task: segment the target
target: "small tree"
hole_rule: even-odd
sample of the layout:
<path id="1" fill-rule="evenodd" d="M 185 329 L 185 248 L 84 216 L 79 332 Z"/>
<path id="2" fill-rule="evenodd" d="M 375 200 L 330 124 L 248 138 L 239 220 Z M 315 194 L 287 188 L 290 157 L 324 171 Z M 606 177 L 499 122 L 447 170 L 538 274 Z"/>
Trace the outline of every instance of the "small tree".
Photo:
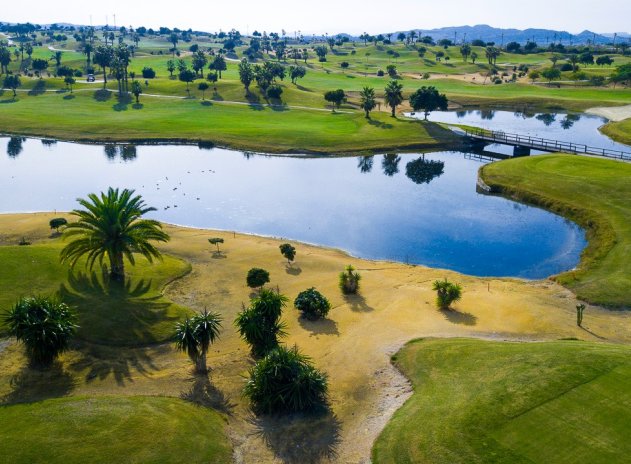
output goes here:
<path id="1" fill-rule="evenodd" d="M 168 60 L 167 63 L 167 69 L 170 74 L 170 77 L 173 77 L 173 73 L 176 69 L 176 64 L 174 60 Z"/>
<path id="2" fill-rule="evenodd" d="M 586 307 L 584 304 L 578 304 L 577 306 L 576 304 L 577 322 L 577 326 L 582 328 L 583 314 Z"/>
<path id="3" fill-rule="evenodd" d="M 384 99 L 387 105 L 391 107 L 392 118 L 396 116 L 396 107 L 400 105 L 403 101 L 402 88 L 404 87 L 399 82 L 392 80 L 387 85 L 385 89 Z"/>
<path id="4" fill-rule="evenodd" d="M 210 69 L 218 72 L 218 76 L 220 80 L 222 77 L 222 71 L 228 70 L 227 69 L 227 64 L 225 60 L 222 55 L 217 55 L 211 63 L 210 62 L 209 69 Z"/>
<path id="5" fill-rule="evenodd" d="M 258 413 L 291 413 L 317 410 L 326 406 L 328 387 L 326 375 L 312 365 L 310 358 L 301 354 L 295 346 L 293 348 L 279 347 L 269 353 L 252 367 L 249 373 L 250 377 L 244 388 L 244 395 L 248 398 L 253 409 Z"/>
<path id="6" fill-rule="evenodd" d="M 541 77 L 541 73 L 539 71 L 533 70 L 528 75 L 534 85 L 535 81 Z"/>
<path id="7" fill-rule="evenodd" d="M 554 67 L 549 68 L 545 69 L 541 72 L 541 76 L 549 81 L 549 83 L 560 78 L 561 76 L 561 72 L 558 68 Z"/>
<path id="8" fill-rule="evenodd" d="M 344 294 L 356 294 L 359 290 L 359 283 L 361 279 L 361 275 L 357 272 L 356 272 L 352 265 L 348 265 L 345 270 L 339 274 L 339 286 L 341 290 Z"/>
<path id="9" fill-rule="evenodd" d="M 427 118 L 431 111 L 438 109 L 445 111 L 448 106 L 448 99 L 444 94 L 440 94 L 436 88 L 432 86 L 428 87 L 423 86 L 410 96 L 410 103 L 414 111 L 423 110 L 425 119 Z"/>
<path id="10" fill-rule="evenodd" d="M 67 76 L 64 78 L 64 82 L 69 89 L 71 94 L 72 92 L 73 94 L 73 86 L 76 82 L 76 80 L 71 76 Z"/>
<path id="11" fill-rule="evenodd" d="M 179 80 L 186 83 L 186 90 L 190 97 L 190 93 L 189 84 L 194 81 L 197 77 L 196 73 L 194 71 L 187 69 L 185 69 L 179 73 Z"/>
<path id="12" fill-rule="evenodd" d="M 186 318 L 184 322 L 177 323 L 175 331 L 174 340 L 177 349 L 186 353 L 195 364 L 197 373 L 202 373 L 207 372 L 207 365 L 206 360 L 209 347 L 213 343 L 218 339 L 221 327 L 221 318 L 220 314 L 209 312 L 205 309 L 201 314 L 197 314 L 191 318 Z"/>
<path id="13" fill-rule="evenodd" d="M 397 70 L 396 65 L 392 64 L 388 65 L 387 64 L 386 70 L 387 74 L 392 78 L 395 78 L 397 75 Z"/>
<path id="14" fill-rule="evenodd" d="M 253 289 L 257 288 L 261 288 L 264 284 L 269 282 L 270 280 L 269 276 L 269 272 L 263 269 L 259 268 L 251 268 L 247 274 L 246 281 L 248 286 Z"/>
<path id="15" fill-rule="evenodd" d="M 28 297 L 20 299 L 5 315 L 4 321 L 9 333 L 25 345 L 28 357 L 34 364 L 49 365 L 60 354 L 68 348 L 69 341 L 74 335 L 76 331 L 75 318 L 67 305 L 52 298 L 44 297 Z"/>
<path id="16" fill-rule="evenodd" d="M 364 87 L 360 92 L 360 106 L 365 112 L 365 117 L 370 119 L 370 112 L 375 108 L 377 104 L 376 99 L 374 88 L 368 87 Z"/>
<path id="17" fill-rule="evenodd" d="M 437 292 L 436 305 L 442 310 L 450 309 L 451 304 L 461 299 L 462 293 L 462 288 L 459 284 L 451 283 L 446 278 L 443 282 L 438 280 L 433 283 L 433 290 Z"/>
<path id="18" fill-rule="evenodd" d="M 285 306 L 287 302 L 287 297 L 269 289 L 262 289 L 258 296 L 252 299 L 249 307 L 244 307 L 235 320 L 235 324 L 241 336 L 251 347 L 252 354 L 255 356 L 263 356 L 273 349 L 278 347 L 278 338 L 286 335 L 284 331 L 285 326 L 280 320 L 282 314 L 282 310 Z"/>
<path id="19" fill-rule="evenodd" d="M 200 82 L 198 85 L 198 91 L 199 89 L 202 93 L 202 99 L 205 100 L 205 91 L 208 90 L 209 86 L 210 85 L 206 82 Z"/>
<path id="20" fill-rule="evenodd" d="M 142 86 L 139 81 L 135 80 L 132 83 L 132 87 L 131 91 L 133 95 L 134 95 L 136 99 L 136 103 L 139 104 L 139 97 L 142 93 Z"/>
<path id="21" fill-rule="evenodd" d="M 224 239 L 222 238 L 216 237 L 214 238 L 210 238 L 208 239 L 209 243 L 216 246 L 217 248 L 217 253 L 221 252 L 220 251 L 219 248 L 219 244 L 222 243 L 224 243 Z"/>
<path id="22" fill-rule="evenodd" d="M 339 108 L 342 103 L 346 101 L 346 96 L 344 90 L 340 89 L 336 89 L 338 90 L 329 91 L 324 94 L 324 99 L 328 102 L 333 103 L 333 111 L 335 111 L 335 108 Z"/>
<path id="23" fill-rule="evenodd" d="M 331 307 L 331 305 L 327 298 L 322 295 L 322 294 L 313 287 L 298 294 L 294 302 L 294 306 L 308 319 L 313 320 L 326 317 Z"/>
<path id="24" fill-rule="evenodd" d="M 64 218 L 54 218 L 49 221 L 49 223 L 51 230 L 54 229 L 58 232 L 60 227 L 67 225 L 67 220 Z"/>
<path id="25" fill-rule="evenodd" d="M 239 74 L 239 78 L 241 82 L 244 86 L 246 93 L 249 93 L 249 87 L 255 77 L 253 68 L 252 67 L 247 60 L 248 59 L 243 58 L 239 65 L 238 70 Z"/>
<path id="26" fill-rule="evenodd" d="M 288 243 L 284 243 L 279 246 L 280 251 L 283 256 L 287 259 L 289 265 L 294 260 L 296 253 L 296 249 L 292 245 Z"/>
<path id="27" fill-rule="evenodd" d="M 19 75 L 9 74 L 4 79 L 3 83 L 3 87 L 11 89 L 13 92 L 13 98 L 14 100 L 17 94 L 17 90 L 21 85 L 21 81 Z"/>

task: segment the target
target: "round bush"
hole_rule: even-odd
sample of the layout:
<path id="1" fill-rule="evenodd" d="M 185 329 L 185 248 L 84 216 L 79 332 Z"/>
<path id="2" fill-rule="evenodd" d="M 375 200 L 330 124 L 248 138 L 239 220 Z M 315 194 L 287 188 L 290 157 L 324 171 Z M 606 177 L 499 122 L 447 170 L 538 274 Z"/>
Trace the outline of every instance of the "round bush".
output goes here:
<path id="1" fill-rule="evenodd" d="M 308 357 L 301 354 L 296 347 L 288 348 L 282 346 L 273 350 L 255 364 L 249 372 L 250 376 L 244 389 L 244 394 L 249 400 L 254 411 L 258 413 L 286 413 L 312 411 L 325 407 L 326 403 L 328 387 L 326 375 L 314 367 Z"/>
<path id="2" fill-rule="evenodd" d="M 255 288 L 262 287 L 266 283 L 270 282 L 269 272 L 263 269 L 259 268 L 253 268 L 248 271 L 246 279 L 247 285 L 251 288 Z"/>
<path id="3" fill-rule="evenodd" d="M 294 306 L 308 319 L 313 320 L 326 317 L 331 307 L 330 303 L 327 298 L 314 288 L 312 287 L 298 294 L 294 302 Z"/>
<path id="4" fill-rule="evenodd" d="M 156 74 L 155 70 L 152 68 L 148 67 L 144 67 L 142 70 L 142 77 L 146 79 L 151 79 L 155 78 Z"/>

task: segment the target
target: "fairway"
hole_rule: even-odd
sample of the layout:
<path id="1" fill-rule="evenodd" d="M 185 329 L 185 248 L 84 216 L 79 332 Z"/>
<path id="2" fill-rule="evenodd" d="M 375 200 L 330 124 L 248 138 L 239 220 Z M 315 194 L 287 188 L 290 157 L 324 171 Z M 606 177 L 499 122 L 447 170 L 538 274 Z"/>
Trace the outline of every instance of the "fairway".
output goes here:
<path id="1" fill-rule="evenodd" d="M 464 339 L 413 341 L 394 357 L 395 363 L 414 384 L 414 395 L 394 416 L 376 442 L 373 451 L 374 463 L 527 463 L 536 462 L 553 464 L 574 463 L 624 463 L 631 452 L 631 443 L 626 439 L 631 431 L 631 394 L 627 387 L 631 379 L 631 349 L 626 346 L 567 341 L 536 343 L 494 342 Z"/>
<path id="2" fill-rule="evenodd" d="M 542 155 L 508 160 L 484 166 L 480 172 L 480 177 L 498 193 L 529 203 L 533 203 L 569 218 L 585 228 L 589 244 L 583 253 L 581 262 L 577 269 L 560 275 L 555 278 L 576 293 L 577 297 L 596 304 L 619 307 L 631 307 L 631 297 L 629 293 L 631 282 L 631 261 L 628 256 L 631 245 L 631 206 L 628 200 L 631 195 L 631 164 L 616 161 L 572 155 Z"/>
<path id="3" fill-rule="evenodd" d="M 225 422 L 216 412 L 174 398 L 152 397 L 105 397 L 74 397 L 48 400 L 40 402 L 0 406 L 0 442 L 3 446 L 0 461 L 15 464 L 27 464 L 44 463 L 50 464 L 119 463 L 180 463 L 184 455 L 188 463 L 223 463 L 231 461 L 231 448 L 225 432 Z"/>

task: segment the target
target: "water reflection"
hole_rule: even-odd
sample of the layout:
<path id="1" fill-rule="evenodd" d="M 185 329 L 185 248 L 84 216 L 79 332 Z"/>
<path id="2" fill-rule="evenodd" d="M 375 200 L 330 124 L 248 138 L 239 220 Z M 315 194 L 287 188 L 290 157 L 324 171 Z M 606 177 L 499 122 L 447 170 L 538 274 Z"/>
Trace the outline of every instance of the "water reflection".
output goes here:
<path id="1" fill-rule="evenodd" d="M 21 153 L 23 149 L 23 142 L 27 140 L 22 137 L 11 137 L 8 142 L 7 149 L 7 153 L 10 158 L 17 158 Z"/>
<path id="2" fill-rule="evenodd" d="M 110 161 L 115 161 L 118 155 L 123 162 L 129 162 L 135 160 L 137 156 L 137 149 L 136 145 L 127 144 L 123 145 L 106 144 L 103 148 L 106 158 Z"/>
<path id="3" fill-rule="evenodd" d="M 399 155 L 393 154 L 387 154 L 383 156 L 382 164 L 382 168 L 385 175 L 390 177 L 398 173 L 399 169 L 398 165 L 401 159 Z"/>
<path id="4" fill-rule="evenodd" d="M 495 116 L 495 111 L 491 110 L 481 110 L 480 109 L 479 114 L 482 120 L 493 120 Z"/>
<path id="5" fill-rule="evenodd" d="M 560 126 L 565 130 L 567 130 L 573 127 L 576 122 L 580 121 L 581 117 L 577 114 L 567 114 L 560 122 Z"/>
<path id="6" fill-rule="evenodd" d="M 363 156 L 358 158 L 358 167 L 361 173 L 369 173 L 372 171 L 374 160 L 374 156 Z"/>
<path id="7" fill-rule="evenodd" d="M 406 166 L 406 176 L 417 184 L 428 184 L 435 178 L 441 176 L 444 172 L 444 162 L 436 160 L 426 160 L 424 155 L 415 160 L 408 162 Z"/>
<path id="8" fill-rule="evenodd" d="M 547 113 L 543 113 L 536 116 L 536 119 L 544 123 L 544 125 L 548 127 L 552 125 L 555 122 L 556 118 L 556 114 Z"/>
<path id="9" fill-rule="evenodd" d="M 46 139 L 42 139 L 41 141 L 42 145 L 47 147 L 51 147 L 57 144 L 57 142 L 56 140 Z"/>

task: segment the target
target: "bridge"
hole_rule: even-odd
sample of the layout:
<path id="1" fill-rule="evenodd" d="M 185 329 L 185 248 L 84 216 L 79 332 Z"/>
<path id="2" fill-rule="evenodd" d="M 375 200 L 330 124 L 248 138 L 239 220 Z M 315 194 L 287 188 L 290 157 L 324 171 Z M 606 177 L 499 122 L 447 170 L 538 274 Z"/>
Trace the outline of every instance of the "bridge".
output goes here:
<path id="1" fill-rule="evenodd" d="M 460 128 L 450 127 L 457 134 L 476 142 L 487 143 L 495 143 L 514 146 L 513 156 L 529 156 L 532 149 L 550 152 L 561 152 L 575 154 L 588 155 L 631 161 L 631 151 L 629 152 L 603 148 L 592 147 L 587 145 L 529 136 L 475 128 Z"/>

